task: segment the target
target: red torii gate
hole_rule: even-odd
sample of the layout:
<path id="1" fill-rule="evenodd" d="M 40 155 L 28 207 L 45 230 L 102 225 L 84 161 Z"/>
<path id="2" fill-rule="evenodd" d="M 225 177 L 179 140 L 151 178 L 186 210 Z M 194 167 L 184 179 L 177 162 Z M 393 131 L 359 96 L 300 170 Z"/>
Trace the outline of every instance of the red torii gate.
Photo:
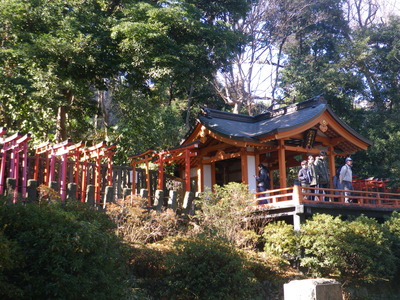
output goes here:
<path id="1" fill-rule="evenodd" d="M 130 156 L 127 158 L 132 160 L 131 164 L 132 168 L 132 194 L 135 194 L 136 188 L 136 166 L 143 163 L 145 164 L 146 184 L 146 189 L 149 191 L 148 196 L 148 205 L 151 206 L 150 184 L 150 180 L 149 163 L 153 158 L 154 153 L 156 152 L 153 150 L 149 150 L 137 155 Z M 140 160 L 135 160 L 138 159 Z"/>
<path id="2" fill-rule="evenodd" d="M 80 149 L 84 143 L 81 142 L 71 146 L 71 140 L 67 140 L 60 143 L 52 146 L 47 142 L 41 144 L 35 147 L 35 158 L 34 179 L 38 181 L 39 165 L 40 155 L 44 153 L 46 154 L 45 160 L 44 179 L 44 184 L 49 185 L 54 180 L 56 157 L 59 156 L 61 157 L 61 168 L 59 176 L 60 186 L 60 196 L 62 201 L 65 201 L 67 193 L 66 192 L 68 157 L 75 156 L 74 178 L 74 182 L 78 187 L 79 181 L 79 159 L 81 154 Z M 78 189 L 75 196 L 78 198 Z"/>
<path id="3" fill-rule="evenodd" d="M 146 188 L 149 192 L 148 197 L 148 205 L 151 206 L 150 183 L 149 163 L 156 155 L 159 158 L 153 162 L 158 164 L 158 176 L 157 189 L 162 190 L 164 182 L 164 163 L 171 163 L 175 161 L 183 161 L 185 168 L 185 181 L 186 191 L 189 192 L 191 187 L 190 184 L 190 180 L 191 158 L 197 156 L 197 152 L 192 152 L 192 150 L 198 148 L 200 142 L 194 142 L 189 144 L 169 150 L 158 152 L 153 151 L 155 150 L 148 150 L 142 153 L 137 155 L 130 156 L 127 158 L 132 160 L 131 165 L 133 169 L 132 180 L 132 193 L 135 193 L 136 189 L 136 166 L 143 163 L 145 164 L 146 178 Z"/>
<path id="4" fill-rule="evenodd" d="M 86 197 L 87 179 L 87 165 L 89 160 L 94 159 L 95 161 L 95 184 L 94 182 L 95 190 L 95 199 L 96 203 L 100 204 L 101 180 L 101 158 L 107 158 L 107 184 L 112 187 L 112 157 L 115 153 L 111 150 L 117 146 L 115 144 L 107 147 L 105 141 L 81 151 L 83 155 L 82 158 L 83 163 L 82 172 L 82 192 L 81 201 L 84 202 Z"/>
<path id="5" fill-rule="evenodd" d="M 199 145 L 199 142 L 195 142 L 190 144 L 179 147 L 169 150 L 162 151 L 157 154 L 159 159 L 154 162 L 158 164 L 158 189 L 163 189 L 163 185 L 164 177 L 163 178 L 164 170 L 164 163 L 171 163 L 175 161 L 179 161 L 179 160 L 184 162 L 185 170 L 185 180 L 186 192 L 190 192 L 191 188 L 190 181 L 191 157 L 196 157 L 198 152 L 192 152 L 193 149 L 197 149 Z"/>
<path id="6" fill-rule="evenodd" d="M 14 178 L 16 182 L 13 198 L 13 202 L 16 202 L 18 191 L 19 174 L 20 158 L 19 153 L 22 152 L 22 163 L 21 185 L 22 185 L 21 192 L 24 198 L 26 194 L 27 178 L 27 153 L 28 147 L 27 143 L 30 138 L 30 134 L 23 135 L 20 133 L 16 133 L 9 137 L 0 139 L 0 142 L 3 146 L 1 150 L 2 160 L 0 166 L 0 195 L 4 192 L 5 183 L 4 185 L 6 170 L 6 165 L 7 151 L 12 150 L 10 157 L 9 178 Z M 0 131 L 1 135 L 6 134 L 6 130 L 4 128 Z"/>

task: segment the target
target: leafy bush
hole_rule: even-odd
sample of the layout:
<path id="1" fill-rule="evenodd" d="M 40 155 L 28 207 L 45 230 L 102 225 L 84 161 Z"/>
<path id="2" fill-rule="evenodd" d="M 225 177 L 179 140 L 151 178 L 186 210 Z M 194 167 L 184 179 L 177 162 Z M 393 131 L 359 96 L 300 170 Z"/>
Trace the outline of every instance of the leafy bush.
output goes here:
<path id="1" fill-rule="evenodd" d="M 312 219 L 306 221 L 299 232 L 295 232 L 291 226 L 281 223 L 270 224 L 265 227 L 264 237 L 266 241 L 265 251 L 269 251 L 281 255 L 289 260 L 293 259 L 299 254 L 301 248 L 300 264 L 307 277 L 329 277 L 336 276 L 343 282 L 358 282 L 362 281 L 373 282 L 392 278 L 396 269 L 396 260 L 391 248 L 392 244 L 382 227 L 376 220 L 361 216 L 353 220 L 344 221 L 339 217 L 335 217 L 328 215 L 315 215 Z"/>
<path id="2" fill-rule="evenodd" d="M 374 219 L 361 216 L 352 221 L 342 221 L 339 217 L 335 217 L 324 215 L 316 215 L 313 220 L 309 221 L 302 227 L 303 237 L 300 244 L 305 248 L 305 256 L 301 263 L 303 266 L 308 267 L 312 275 L 319 276 L 326 276 L 334 274 L 338 275 L 343 282 L 348 281 L 365 281 L 370 282 L 393 278 L 395 269 L 395 258 L 390 249 L 390 242 L 384 234 L 383 230 L 380 224 Z"/>
<path id="3" fill-rule="evenodd" d="M 245 268 L 245 261 L 232 245 L 221 240 L 213 239 L 204 236 L 200 236 L 195 238 L 177 240 L 174 246 L 174 251 L 168 254 L 166 260 L 166 273 L 165 282 L 168 299 L 255 299 L 253 294 L 255 286 L 255 282 L 254 275 Z"/>
<path id="4" fill-rule="evenodd" d="M 20 261 L 20 252 L 16 244 L 7 239 L 4 234 L 0 232 L 0 295 L 2 299 L 17 299 L 21 298 L 22 294 L 22 290 L 18 286 L 8 274 L 12 272 L 17 266 L 18 261 Z"/>
<path id="5" fill-rule="evenodd" d="M 254 196 L 249 193 L 248 186 L 244 184 L 232 182 L 222 187 L 215 185 L 214 192 L 207 192 L 201 195 L 197 203 L 198 210 L 195 215 L 199 220 L 199 224 L 203 231 L 212 236 L 220 237 L 227 240 L 240 248 L 255 248 L 259 241 L 259 236 L 254 231 L 254 224 L 245 217 L 249 217 L 248 205 L 254 201 Z"/>
<path id="6" fill-rule="evenodd" d="M 14 245 L 19 254 L 7 267 L 2 269 L 1 282 L 18 287 L 22 292 L 18 295 L 13 296 L 1 290 L 0 298 L 7 299 L 121 299 L 125 291 L 125 284 L 126 280 L 124 267 L 126 263 L 123 246 L 119 239 L 113 234 L 114 226 L 104 213 L 97 211 L 83 204 L 71 201 L 65 204 L 55 203 L 51 204 L 7 205 L 0 205 L 0 229 L 5 237 L 0 241 L 3 248 L 10 244 Z"/>
<path id="7" fill-rule="evenodd" d="M 130 243 L 142 243 L 144 244 L 157 242 L 169 237 L 185 233 L 188 231 L 188 224 L 190 220 L 188 216 L 179 216 L 171 209 L 161 212 L 145 208 L 142 204 L 141 199 L 135 199 L 132 205 L 125 205 L 124 203 L 112 204 L 108 205 L 107 213 L 111 219 L 117 226 L 116 231 L 117 235 Z"/>
<path id="8" fill-rule="evenodd" d="M 293 226 L 282 221 L 279 221 L 268 224 L 265 228 L 263 233 L 263 237 L 265 241 L 264 250 L 265 252 L 275 254 L 287 259 L 288 260 L 293 260 L 297 258 L 299 254 L 299 245 L 300 233 L 293 231 Z"/>
<path id="9" fill-rule="evenodd" d="M 383 227 L 388 238 L 391 242 L 390 244 L 391 246 L 391 250 L 393 254 L 396 258 L 397 274 L 399 274 L 400 272 L 400 264 L 399 266 L 400 260 L 400 213 L 395 211 L 396 212 L 393 212 L 391 216 L 384 222 Z"/>

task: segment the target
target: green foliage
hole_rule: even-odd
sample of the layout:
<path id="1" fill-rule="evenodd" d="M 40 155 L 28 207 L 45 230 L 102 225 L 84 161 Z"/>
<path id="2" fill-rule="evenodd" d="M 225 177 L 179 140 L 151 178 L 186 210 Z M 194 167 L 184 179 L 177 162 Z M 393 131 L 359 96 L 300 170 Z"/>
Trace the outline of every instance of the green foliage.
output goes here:
<path id="1" fill-rule="evenodd" d="M 274 251 L 283 255 L 290 259 L 301 250 L 300 264 L 307 276 L 318 277 L 338 277 L 343 283 L 370 282 L 375 282 L 392 278 L 396 270 L 396 258 L 391 249 L 392 244 L 381 225 L 374 219 L 361 216 L 353 220 L 344 221 L 337 217 L 326 215 L 316 215 L 302 226 L 300 232 L 296 233 L 286 225 L 281 224 L 269 225 L 265 228 L 266 251 Z"/>
<path id="2" fill-rule="evenodd" d="M 109 53 L 115 48 L 109 33 L 109 12 L 103 0 L 82 1 L 78 0 L 60 1 L 25 1 L 5 0 L 0 4 L 0 17 L 4 22 L 1 27 L 2 44 L 0 64 L 2 68 L 0 84 L 4 84 L 5 92 L 1 94 L 2 108 L 0 121 L 10 128 L 31 132 L 33 137 L 39 139 L 43 134 L 48 138 L 53 138 L 57 129 L 77 140 L 83 137 L 91 125 L 86 115 L 93 116 L 97 106 L 93 99 L 93 86 L 101 87 L 103 78 L 113 74 L 116 56 Z M 57 114 L 61 114 L 59 108 L 63 108 L 62 113 L 67 119 L 56 128 Z"/>
<path id="3" fill-rule="evenodd" d="M 395 211 L 395 213 L 394 211 L 390 217 L 391 218 L 386 219 L 383 225 L 383 227 L 388 238 L 391 242 L 390 244 L 392 253 L 395 255 L 397 262 L 396 260 L 397 270 L 397 276 L 400 272 L 400 264 L 399 266 L 400 258 L 400 213 Z"/>
<path id="4" fill-rule="evenodd" d="M 114 111 L 118 119 L 109 136 L 110 140 L 117 145 L 118 150 L 114 160 L 119 163 L 127 163 L 127 156 L 140 153 L 150 149 L 159 150 L 171 148 L 177 145 L 184 135 L 185 131 L 183 120 L 182 111 L 178 101 L 173 101 L 170 105 L 164 104 L 161 100 L 155 99 L 143 94 L 136 94 L 132 93 L 132 88 L 122 86 L 118 86 L 115 91 L 114 98 Z"/>
<path id="5" fill-rule="evenodd" d="M 306 222 L 302 229 L 304 236 L 301 243 L 305 250 L 305 259 L 302 260 L 301 264 L 309 269 L 312 274 L 318 276 L 326 276 L 330 274 L 337 274 L 342 280 L 351 281 L 364 280 L 370 282 L 392 277 L 395 270 L 395 264 L 394 257 L 390 249 L 390 245 L 389 240 L 385 237 L 382 229 L 375 219 L 371 219 L 364 216 L 359 217 L 352 221 L 342 221 L 339 217 L 335 217 L 324 215 L 318 215 L 311 221 Z"/>
<path id="6" fill-rule="evenodd" d="M 265 242 L 264 249 L 265 252 L 274 254 L 285 258 L 288 260 L 292 260 L 296 259 L 299 255 L 299 242 L 300 238 L 299 234 L 293 230 L 293 226 L 282 221 L 270 223 L 264 229 L 263 237 Z"/>
<path id="7" fill-rule="evenodd" d="M 399 155 L 400 151 L 400 126 L 399 128 L 400 117 L 399 113 L 394 111 L 387 111 L 385 112 L 354 112 L 355 117 L 353 122 L 355 128 L 360 128 L 359 132 L 373 141 L 373 145 L 366 151 L 362 151 L 353 155 L 354 163 L 353 172 L 357 174 L 362 178 L 374 177 L 379 178 L 386 178 L 391 179 L 389 183 L 394 190 L 400 185 L 399 179 L 400 169 L 400 159 Z"/>
<path id="8" fill-rule="evenodd" d="M 12 273 L 14 269 L 19 268 L 18 264 L 21 263 L 21 252 L 18 248 L 15 242 L 10 241 L 1 231 L 0 233 L 0 296 L 4 299 L 21 299 L 23 295 L 22 289 L 18 286 L 18 282 L 14 282 L 12 276 L 7 275 Z"/>
<path id="9" fill-rule="evenodd" d="M 251 221 L 246 221 L 246 217 L 250 215 L 246 207 L 254 201 L 254 196 L 249 193 L 248 186 L 244 184 L 231 182 L 224 186 L 214 186 L 214 192 L 207 192 L 203 194 L 197 202 L 198 208 L 196 215 L 199 219 L 200 225 L 204 231 L 213 236 L 221 237 L 240 247 L 256 246 L 257 242 L 256 240 L 258 236 L 253 234 L 248 234 L 248 229 L 253 229 Z"/>
<path id="10" fill-rule="evenodd" d="M 166 265 L 167 274 L 165 278 L 169 299 L 254 299 L 253 291 L 256 286 L 254 282 L 254 277 L 244 266 L 244 261 L 241 255 L 237 252 L 233 246 L 221 240 L 200 236 L 192 239 L 178 240 L 174 246 L 174 251 L 167 256 Z"/>
<path id="11" fill-rule="evenodd" d="M 5 265 L 2 271 L 2 284 L 14 285 L 20 289 L 19 293 L 11 298 L 9 293 L 2 291 L 2 299 L 103 299 L 121 299 L 125 292 L 125 274 L 124 267 L 126 263 L 123 246 L 113 233 L 114 226 L 105 214 L 76 202 L 71 202 L 64 204 L 45 204 L 38 206 L 34 204 L 20 205 L 0 205 L 0 229 L 3 233 L 2 246 L 15 245 L 14 249 L 18 255 L 11 257 L 16 261 Z"/>

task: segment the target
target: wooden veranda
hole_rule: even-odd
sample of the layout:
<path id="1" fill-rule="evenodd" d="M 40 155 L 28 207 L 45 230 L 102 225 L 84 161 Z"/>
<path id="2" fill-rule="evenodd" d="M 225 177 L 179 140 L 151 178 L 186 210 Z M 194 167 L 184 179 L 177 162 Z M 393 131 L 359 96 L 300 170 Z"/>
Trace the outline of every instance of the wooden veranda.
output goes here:
<path id="1" fill-rule="evenodd" d="M 254 213 L 254 218 L 262 218 L 281 219 L 293 223 L 295 229 L 299 229 L 302 222 L 314 214 L 319 213 L 324 213 L 337 216 L 340 215 L 344 217 L 363 215 L 381 220 L 386 216 L 391 215 L 393 211 L 400 211 L 400 193 L 390 193 L 386 191 L 353 190 L 349 196 L 345 196 L 345 192 L 350 192 L 339 189 L 313 188 L 306 188 L 295 185 L 292 187 L 271 190 L 255 194 L 255 201 L 251 203 L 250 208 Z M 351 202 L 346 202 L 344 198 L 349 198 Z"/>

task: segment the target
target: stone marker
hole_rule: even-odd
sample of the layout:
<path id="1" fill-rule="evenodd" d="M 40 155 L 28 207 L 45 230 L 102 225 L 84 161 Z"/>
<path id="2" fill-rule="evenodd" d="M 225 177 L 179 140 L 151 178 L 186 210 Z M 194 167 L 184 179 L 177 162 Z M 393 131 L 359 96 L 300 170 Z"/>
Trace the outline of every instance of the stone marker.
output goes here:
<path id="1" fill-rule="evenodd" d="M 107 203 L 111 203 L 114 202 L 114 191 L 113 186 L 106 186 L 105 189 L 104 197 L 103 202 L 103 207 L 105 210 Z"/>
<path id="2" fill-rule="evenodd" d="M 194 196 L 193 192 L 186 191 L 188 192 L 185 193 L 184 200 L 182 210 L 183 213 L 186 214 L 192 214 L 194 213 L 192 205 L 193 199 L 194 201 Z"/>
<path id="3" fill-rule="evenodd" d="M 6 191 L 6 196 L 10 197 L 13 196 L 15 188 L 16 188 L 16 179 L 14 178 L 7 178 L 6 181 L 6 188 L 5 193 Z"/>
<path id="4" fill-rule="evenodd" d="M 123 194 L 122 198 L 123 196 L 123 201 L 126 201 L 128 196 L 131 196 L 132 192 L 132 189 L 130 188 L 124 188 L 123 190 Z"/>
<path id="5" fill-rule="evenodd" d="M 54 190 L 54 191 L 59 192 L 59 186 L 57 181 L 52 181 L 51 183 L 50 181 L 49 187 Z"/>
<path id="6" fill-rule="evenodd" d="M 27 202 L 30 203 L 35 203 L 37 200 L 37 196 L 38 194 L 37 189 L 38 185 L 38 181 L 34 179 L 29 179 L 27 182 Z"/>
<path id="7" fill-rule="evenodd" d="M 146 189 L 141 189 L 140 192 L 140 196 L 143 198 L 148 198 L 148 190 Z"/>
<path id="8" fill-rule="evenodd" d="M 168 206 L 166 206 L 174 211 L 178 210 L 177 209 L 177 192 L 173 190 L 170 190 L 169 193 Z"/>
<path id="9" fill-rule="evenodd" d="M 156 190 L 155 195 L 154 202 L 154 206 L 157 211 L 161 211 L 164 203 L 164 194 L 163 190 Z"/>
<path id="10" fill-rule="evenodd" d="M 66 200 L 69 200 L 76 199 L 77 184 L 75 183 L 68 183 L 67 188 L 67 195 Z"/>
<path id="11" fill-rule="evenodd" d="M 95 186 L 93 185 L 87 185 L 86 190 L 86 197 L 85 202 L 89 204 L 90 206 L 94 206 L 95 204 Z"/>
<path id="12" fill-rule="evenodd" d="M 284 285 L 284 300 L 342 300 L 342 295 L 341 284 L 335 280 L 331 279 L 320 278 L 316 279 L 295 280 L 290 282 Z"/>

